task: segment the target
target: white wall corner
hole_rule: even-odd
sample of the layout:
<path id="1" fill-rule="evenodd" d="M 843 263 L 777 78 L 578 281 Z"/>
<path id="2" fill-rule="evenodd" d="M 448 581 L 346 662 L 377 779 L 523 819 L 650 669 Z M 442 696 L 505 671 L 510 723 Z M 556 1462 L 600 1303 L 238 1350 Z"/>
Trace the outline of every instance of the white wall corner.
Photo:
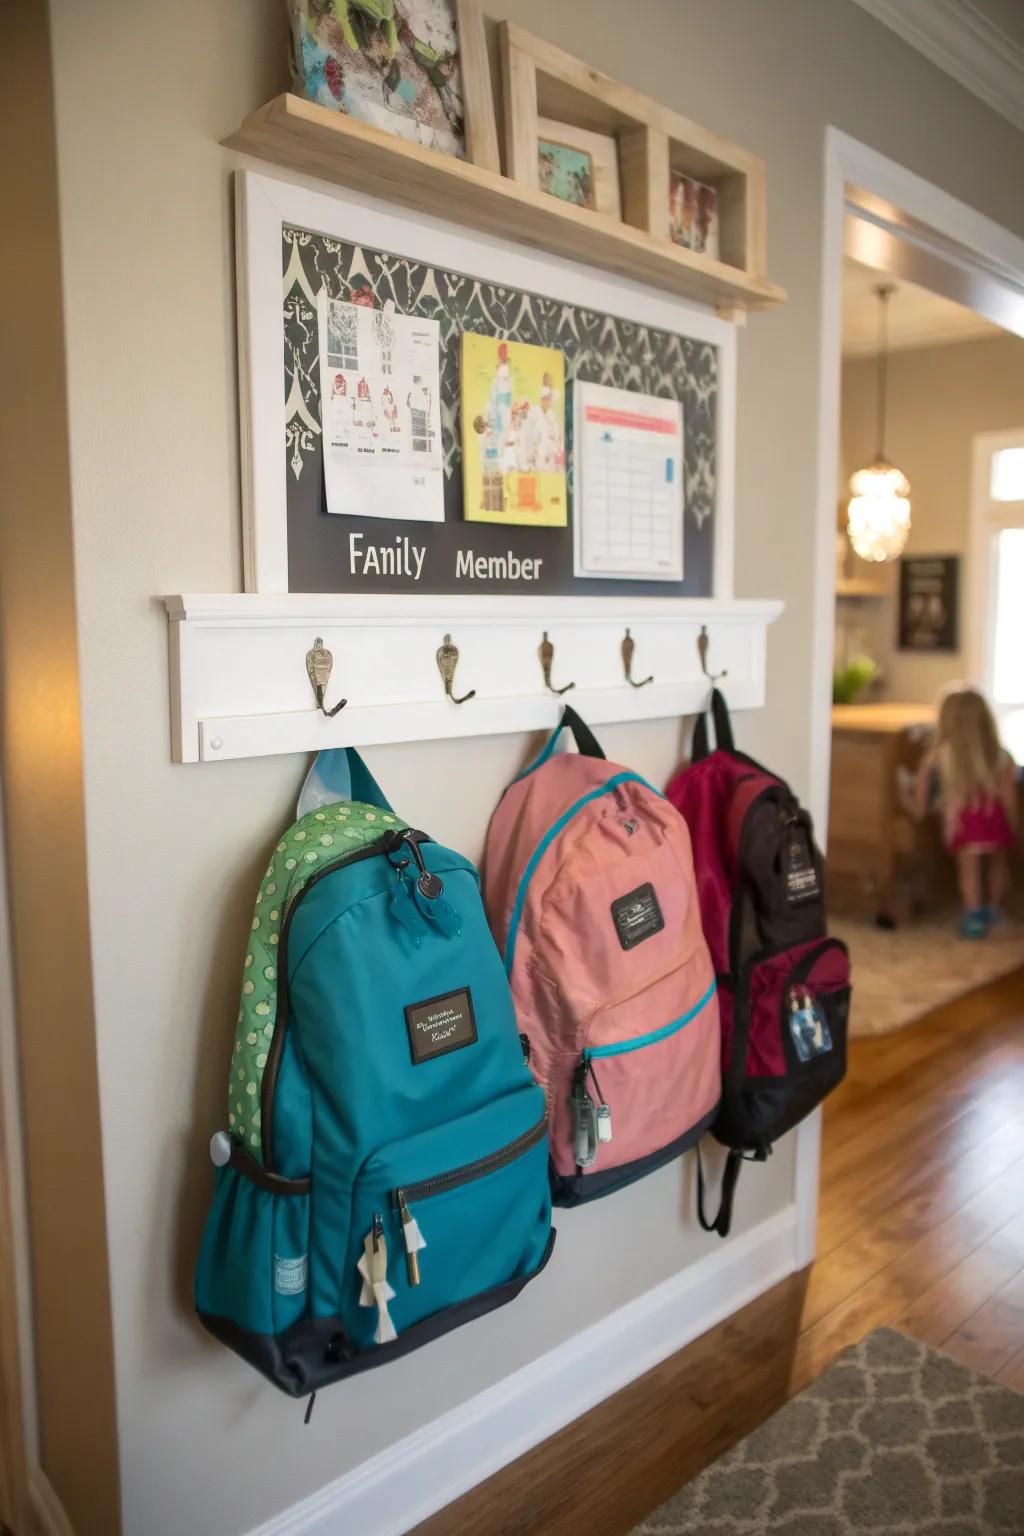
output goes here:
<path id="1" fill-rule="evenodd" d="M 1016 127 L 1024 130 L 1024 50 L 971 0 L 854 0 L 860 6 Z"/>
<path id="2" fill-rule="evenodd" d="M 750 1231 L 709 1248 L 700 1260 L 615 1312 L 250 1532 L 253 1536 L 400 1536 L 737 1311 L 800 1267 L 800 1222 L 795 1204 L 777 1212 Z"/>

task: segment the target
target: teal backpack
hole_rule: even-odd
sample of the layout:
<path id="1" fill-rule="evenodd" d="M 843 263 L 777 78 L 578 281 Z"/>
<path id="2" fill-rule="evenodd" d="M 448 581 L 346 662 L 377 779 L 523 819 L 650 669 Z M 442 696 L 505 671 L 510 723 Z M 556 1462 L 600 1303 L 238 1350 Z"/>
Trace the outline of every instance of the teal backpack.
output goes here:
<path id="1" fill-rule="evenodd" d="M 505 971 L 486 924 L 475 867 L 397 818 L 356 752 L 321 754 L 344 772 L 346 799 L 316 803 L 278 842 L 259 891 L 247 949 L 228 1097 L 228 1129 L 212 1137 L 215 1186 L 194 1281 L 197 1312 L 208 1330 L 294 1397 L 400 1355 L 512 1299 L 545 1265 L 553 1246 L 544 1099 L 524 1060 Z"/>

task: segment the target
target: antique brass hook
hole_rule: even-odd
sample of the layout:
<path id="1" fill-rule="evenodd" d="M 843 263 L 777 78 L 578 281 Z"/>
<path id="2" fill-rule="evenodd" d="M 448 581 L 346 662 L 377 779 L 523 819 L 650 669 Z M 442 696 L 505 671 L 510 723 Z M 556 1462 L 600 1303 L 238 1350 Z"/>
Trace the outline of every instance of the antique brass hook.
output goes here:
<path id="1" fill-rule="evenodd" d="M 728 675 L 727 669 L 723 669 L 721 672 L 713 674 L 707 668 L 707 654 L 709 646 L 709 638 L 706 626 L 702 624 L 697 640 L 697 647 L 702 673 L 714 685 L 720 679 Z"/>
<path id="2" fill-rule="evenodd" d="M 549 639 L 548 632 L 544 630 L 538 652 L 541 664 L 545 686 L 555 694 L 559 696 L 563 695 L 575 687 L 575 683 L 571 682 L 561 688 L 554 688 L 551 679 L 551 673 L 554 656 L 554 645 Z"/>
<path id="3" fill-rule="evenodd" d="M 621 644 L 621 650 L 625 679 L 633 688 L 640 688 L 654 681 L 652 674 L 641 681 L 634 680 L 632 676 L 632 668 L 635 649 L 635 642 L 631 636 L 630 629 L 627 628 Z"/>
<path id="4" fill-rule="evenodd" d="M 333 656 L 330 650 L 325 647 L 321 637 L 317 637 L 312 648 L 306 654 L 306 669 L 316 700 L 317 706 L 326 717 L 331 718 L 346 706 L 347 700 L 343 698 L 329 711 L 325 706 L 325 691 L 330 679 L 333 666 Z"/>
<path id="5" fill-rule="evenodd" d="M 475 688 L 458 698 L 453 692 L 453 680 L 459 657 L 458 647 L 452 642 L 451 635 L 446 633 L 442 644 L 436 652 L 437 664 L 444 683 L 445 694 L 456 704 L 464 703 L 475 696 Z"/>

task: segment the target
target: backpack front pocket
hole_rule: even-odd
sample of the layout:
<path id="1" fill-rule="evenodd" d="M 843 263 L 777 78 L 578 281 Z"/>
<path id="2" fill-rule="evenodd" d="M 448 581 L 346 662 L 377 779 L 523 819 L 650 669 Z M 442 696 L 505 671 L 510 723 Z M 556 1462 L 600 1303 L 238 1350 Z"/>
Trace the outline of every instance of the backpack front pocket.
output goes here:
<path id="1" fill-rule="evenodd" d="M 850 984 L 849 956 L 844 943 L 835 939 L 825 939 L 759 957 L 735 992 L 730 1057 L 726 1069 L 727 1097 L 722 1116 L 727 1140 L 732 1119 L 738 1115 L 746 1133 L 737 1139 L 750 1143 L 775 1140 L 807 1115 L 845 1076 Z"/>
<path id="2" fill-rule="evenodd" d="M 550 1204 L 547 1183 L 547 1134 L 542 1091 L 531 1084 L 456 1120 L 383 1147 L 365 1162 L 355 1186 L 350 1240 L 341 1285 L 341 1313 L 352 1343 L 360 1349 L 389 1341 L 419 1321 L 513 1279 L 530 1275 L 541 1264 L 549 1238 Z"/>
<path id="3" fill-rule="evenodd" d="M 716 1107 L 720 1092 L 718 1009 L 715 984 L 706 955 L 699 955 L 638 995 L 599 1010 L 590 1021 L 583 1048 L 572 1064 L 571 1091 L 553 1104 L 552 1124 L 553 1164 L 556 1174 L 591 1176 L 643 1160 L 676 1142 L 692 1129 L 696 1135 Z"/>

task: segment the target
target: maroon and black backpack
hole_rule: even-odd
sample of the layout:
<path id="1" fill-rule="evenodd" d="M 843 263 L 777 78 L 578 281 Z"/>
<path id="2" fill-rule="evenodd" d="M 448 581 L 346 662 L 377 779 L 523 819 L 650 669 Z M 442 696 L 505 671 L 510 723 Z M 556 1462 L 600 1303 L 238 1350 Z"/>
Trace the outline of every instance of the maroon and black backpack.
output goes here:
<path id="1" fill-rule="evenodd" d="M 723 1097 L 711 1131 L 729 1150 L 718 1214 L 711 1222 L 705 1218 L 703 1180 L 698 1177 L 699 1217 L 705 1230 L 728 1235 L 735 1186 L 743 1159 L 765 1160 L 774 1142 L 811 1112 L 844 1077 L 850 990 L 849 957 L 844 943 L 826 935 L 824 860 L 814 841 L 811 819 L 785 782 L 734 748 L 731 724 L 723 695 L 715 688 L 710 699 L 716 747 L 709 751 L 707 717 L 699 717 L 694 733 L 691 764 L 677 771 L 665 794 L 685 818 L 690 832 L 704 932 L 718 979 L 722 1041 Z"/>

